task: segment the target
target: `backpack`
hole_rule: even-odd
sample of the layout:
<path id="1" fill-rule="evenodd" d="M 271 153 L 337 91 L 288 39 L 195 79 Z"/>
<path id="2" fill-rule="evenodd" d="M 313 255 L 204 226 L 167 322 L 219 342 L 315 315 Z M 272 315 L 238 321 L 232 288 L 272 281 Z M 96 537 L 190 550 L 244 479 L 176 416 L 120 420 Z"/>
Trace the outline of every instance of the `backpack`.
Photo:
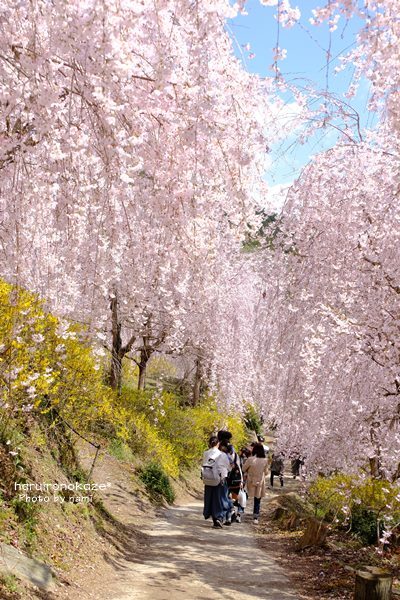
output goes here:
<path id="1" fill-rule="evenodd" d="M 230 472 L 229 473 L 227 478 L 228 488 L 231 489 L 235 489 L 239 488 L 241 484 L 243 479 L 241 470 L 237 462 L 237 454 L 235 454 L 235 461 Z"/>
<path id="2" fill-rule="evenodd" d="M 203 465 L 201 469 L 201 479 L 203 480 L 203 484 L 209 486 L 215 486 L 219 485 L 221 480 L 217 460 L 219 454 L 215 453 L 213 457 L 212 453 L 207 459 Z"/>

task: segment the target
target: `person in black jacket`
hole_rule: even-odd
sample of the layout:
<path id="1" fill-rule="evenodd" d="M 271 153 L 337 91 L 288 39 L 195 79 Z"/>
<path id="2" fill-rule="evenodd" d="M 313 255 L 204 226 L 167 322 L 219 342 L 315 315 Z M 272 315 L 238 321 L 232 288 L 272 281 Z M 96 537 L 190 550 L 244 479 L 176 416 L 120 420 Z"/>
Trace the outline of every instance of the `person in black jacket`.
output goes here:
<path id="1" fill-rule="evenodd" d="M 281 488 L 284 484 L 283 476 L 284 466 L 284 458 L 282 454 L 277 455 L 273 454 L 271 463 L 270 484 L 272 488 L 275 475 L 279 477 Z"/>

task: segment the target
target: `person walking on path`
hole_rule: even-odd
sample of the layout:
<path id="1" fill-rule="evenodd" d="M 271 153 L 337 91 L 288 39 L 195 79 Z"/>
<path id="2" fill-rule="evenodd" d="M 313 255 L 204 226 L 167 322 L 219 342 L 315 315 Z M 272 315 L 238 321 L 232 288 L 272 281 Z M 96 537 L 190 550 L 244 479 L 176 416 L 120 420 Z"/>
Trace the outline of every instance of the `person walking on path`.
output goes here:
<path id="1" fill-rule="evenodd" d="M 270 480 L 270 484 L 272 488 L 275 475 L 279 477 L 281 488 L 284 484 L 283 476 L 284 468 L 284 460 L 282 454 L 273 454 L 272 457 L 271 467 Z"/>
<path id="2" fill-rule="evenodd" d="M 301 475 L 305 474 L 304 461 L 304 457 L 298 455 L 294 457 L 293 457 L 291 461 L 291 468 L 293 479 L 295 479 L 298 477 L 302 480 L 306 479 Z"/>
<path id="3" fill-rule="evenodd" d="M 266 457 L 268 458 L 268 457 L 270 450 L 269 446 L 265 443 L 265 440 L 263 436 L 259 435 L 257 435 L 257 439 L 259 444 L 260 442 L 263 446 L 265 453 Z"/>
<path id="4" fill-rule="evenodd" d="M 232 502 L 229 497 L 229 492 L 227 482 L 227 477 L 230 470 L 230 462 L 227 453 L 228 450 L 226 441 L 218 442 L 217 438 L 212 436 L 209 441 L 209 449 L 203 455 L 203 471 L 206 464 L 212 464 L 212 470 L 217 478 L 215 485 L 208 485 L 206 479 L 204 490 L 204 502 L 203 515 L 205 519 L 212 517 L 214 528 L 222 528 L 223 524 L 231 525 L 231 518 Z"/>
<path id="5" fill-rule="evenodd" d="M 254 523 L 258 525 L 260 512 L 261 500 L 265 495 L 265 478 L 268 473 L 268 458 L 266 457 L 264 448 L 262 443 L 258 443 L 254 445 L 252 452 L 252 456 L 247 459 L 244 465 L 243 471 L 246 477 L 246 481 L 247 491 L 250 497 L 254 497 L 253 518 Z"/>
<path id="6" fill-rule="evenodd" d="M 230 445 L 232 437 L 232 433 L 226 430 L 219 430 L 217 434 L 218 442 L 224 442 Z"/>
<path id="7" fill-rule="evenodd" d="M 291 463 L 291 468 L 293 479 L 296 479 L 300 474 L 300 469 L 301 459 L 298 457 L 294 458 L 292 458 Z"/>
<path id="8" fill-rule="evenodd" d="M 231 468 L 227 480 L 229 492 L 233 502 L 233 506 L 231 516 L 231 522 L 241 523 L 241 516 L 244 512 L 244 508 L 240 502 L 240 493 L 243 488 L 243 475 L 240 463 L 240 459 L 239 456 L 231 444 L 228 447 L 228 455 L 231 464 Z M 235 509 L 237 506 L 237 512 Z"/>
<path id="9" fill-rule="evenodd" d="M 243 447 L 240 452 L 239 456 L 241 469 L 243 470 L 243 467 L 246 461 L 251 455 L 252 454 L 252 450 L 251 449 L 247 447 Z"/>
<path id="10" fill-rule="evenodd" d="M 220 451 L 218 447 L 218 439 L 216 436 L 212 436 L 209 438 L 208 449 L 203 454 L 203 460 L 202 464 L 205 465 L 211 460 L 215 460 L 220 453 Z"/>

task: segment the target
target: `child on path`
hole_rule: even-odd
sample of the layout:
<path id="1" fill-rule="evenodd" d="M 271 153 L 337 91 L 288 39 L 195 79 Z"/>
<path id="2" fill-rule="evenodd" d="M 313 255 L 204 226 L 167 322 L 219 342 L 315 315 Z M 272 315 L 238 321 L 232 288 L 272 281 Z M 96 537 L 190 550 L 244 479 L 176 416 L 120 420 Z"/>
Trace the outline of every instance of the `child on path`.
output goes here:
<path id="1" fill-rule="evenodd" d="M 239 502 L 239 493 L 242 488 L 243 490 L 243 475 L 240 463 L 240 459 L 238 455 L 235 451 L 232 445 L 228 445 L 228 454 L 231 464 L 231 469 L 229 473 L 227 482 L 229 491 L 233 502 L 233 506 L 237 508 L 237 512 L 233 507 L 231 515 L 231 522 L 241 523 L 241 516 L 244 512 L 244 509 Z"/>
<path id="2" fill-rule="evenodd" d="M 261 504 L 261 498 L 265 496 L 265 477 L 268 472 L 268 458 L 266 457 L 264 448 L 262 443 L 256 443 L 253 447 L 252 456 L 247 459 L 244 465 L 243 469 L 246 479 L 247 490 L 249 495 L 254 497 L 253 520 L 255 524 L 258 524 Z"/>
<path id="3" fill-rule="evenodd" d="M 230 463 L 230 469 L 227 480 L 228 488 L 228 497 L 232 506 L 230 517 L 225 520 L 225 525 L 229 525 L 233 522 L 241 523 L 241 516 L 244 512 L 244 509 L 238 501 L 239 490 L 243 488 L 243 475 L 239 457 L 231 443 L 232 433 L 226 430 L 220 430 L 217 435 L 220 443 L 226 443 L 228 446 L 228 452 L 227 452 Z M 236 506 L 237 512 L 235 509 Z"/>

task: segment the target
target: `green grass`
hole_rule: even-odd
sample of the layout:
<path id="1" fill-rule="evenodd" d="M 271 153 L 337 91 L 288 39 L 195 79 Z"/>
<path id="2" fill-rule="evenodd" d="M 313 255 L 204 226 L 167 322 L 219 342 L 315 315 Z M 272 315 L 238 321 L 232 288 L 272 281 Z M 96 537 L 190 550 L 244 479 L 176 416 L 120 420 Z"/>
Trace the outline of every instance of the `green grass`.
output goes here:
<path id="1" fill-rule="evenodd" d="M 133 453 L 129 446 L 121 440 L 116 438 L 111 440 L 108 446 L 108 450 L 109 454 L 121 461 L 127 462 L 131 462 L 133 459 Z"/>
<path id="2" fill-rule="evenodd" d="M 4 574 L 0 575 L 0 594 L 2 586 L 7 592 L 12 593 L 17 593 L 19 588 L 18 585 L 18 581 L 16 577 L 14 575 L 10 574 Z"/>

